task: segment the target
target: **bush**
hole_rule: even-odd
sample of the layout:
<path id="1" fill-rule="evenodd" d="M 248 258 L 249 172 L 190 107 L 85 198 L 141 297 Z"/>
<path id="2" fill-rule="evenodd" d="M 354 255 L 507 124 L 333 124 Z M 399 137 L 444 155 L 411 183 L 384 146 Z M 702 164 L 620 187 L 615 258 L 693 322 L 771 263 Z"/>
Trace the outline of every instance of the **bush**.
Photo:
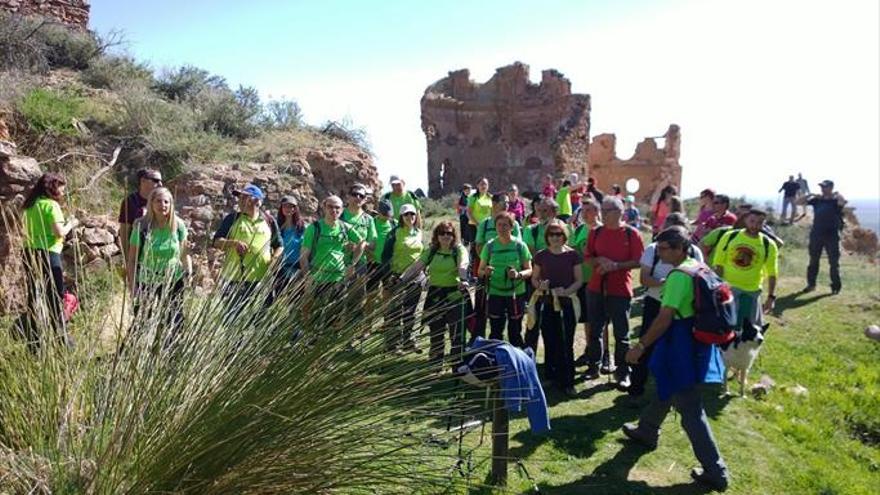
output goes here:
<path id="1" fill-rule="evenodd" d="M 118 89 L 130 84 L 149 85 L 153 82 L 152 73 L 148 66 L 136 62 L 133 58 L 126 56 L 105 56 L 94 61 L 81 75 L 81 80 L 86 84 L 95 88 L 110 89 Z"/>
<path id="2" fill-rule="evenodd" d="M 31 129 L 36 132 L 43 132 L 71 136 L 78 132 L 75 126 L 75 121 L 82 118 L 83 102 L 80 98 L 46 89 L 39 88 L 31 91 L 22 99 L 18 106 L 18 110 L 24 117 Z"/>
<path id="3" fill-rule="evenodd" d="M 350 119 L 346 118 L 341 121 L 329 121 L 323 125 L 320 132 L 324 135 L 334 139 L 337 139 L 351 143 L 361 148 L 368 153 L 371 153 L 371 146 L 369 142 L 367 133 L 365 129 L 361 127 L 356 127 Z"/>
<path id="4" fill-rule="evenodd" d="M 118 34 L 111 34 L 106 41 L 90 33 L 71 30 L 61 25 L 44 20 L 5 14 L 0 14 L 0 68 L 5 70 L 16 69 L 31 72 L 44 72 L 53 68 L 69 68 L 77 70 L 85 70 L 94 59 L 104 53 L 107 48 L 120 42 Z"/>
<path id="5" fill-rule="evenodd" d="M 216 75 L 212 75 L 207 71 L 187 64 L 175 70 L 164 70 L 157 78 L 152 88 L 168 100 L 181 102 L 191 100 L 204 91 L 210 89 L 228 89 L 225 79 Z"/>
<path id="6" fill-rule="evenodd" d="M 261 125 L 266 129 L 286 130 L 298 128 L 302 126 L 302 115 L 301 108 L 295 100 L 284 100 L 271 100 L 264 107 L 261 119 Z"/>
<path id="7" fill-rule="evenodd" d="M 215 132 L 221 135 L 238 139 L 245 139 L 258 134 L 257 122 L 262 110 L 257 91 L 250 87 L 240 87 L 236 92 L 232 92 L 225 88 L 206 88 L 190 102 L 203 130 L 209 132 Z"/>

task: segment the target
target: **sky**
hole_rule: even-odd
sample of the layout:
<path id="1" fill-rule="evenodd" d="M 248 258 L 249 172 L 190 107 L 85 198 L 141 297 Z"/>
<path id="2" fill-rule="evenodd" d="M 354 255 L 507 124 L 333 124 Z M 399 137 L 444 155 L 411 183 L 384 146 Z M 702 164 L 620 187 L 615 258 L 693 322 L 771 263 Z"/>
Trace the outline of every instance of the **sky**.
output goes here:
<path id="1" fill-rule="evenodd" d="M 411 189 L 427 185 L 427 152 L 420 126 L 420 99 L 426 87 L 453 70 L 468 68 L 475 81 L 486 82 L 496 69 L 518 60 L 531 66 L 531 78 L 538 82 L 542 69 L 555 68 L 571 80 L 573 91 L 592 95 L 591 134 L 616 133 L 620 158 L 629 158 L 642 137 L 662 135 L 671 122 L 682 128 L 683 196 L 694 196 L 706 186 L 734 195 L 773 198 L 786 176 L 800 172 L 814 185 L 822 179 L 834 179 L 840 192 L 851 198 L 880 198 L 880 2 L 869 0 L 814 1 L 810 0 L 682 0 L 654 1 L 544 0 L 540 2 L 511 0 L 424 2 L 403 1 L 202 0 L 172 1 L 92 0 L 91 28 L 99 32 L 124 31 L 130 53 L 158 70 L 191 63 L 224 77 L 233 85 L 255 86 L 264 98 L 293 98 L 299 103 L 309 124 L 348 118 L 368 131 L 380 175 L 400 174 Z"/>

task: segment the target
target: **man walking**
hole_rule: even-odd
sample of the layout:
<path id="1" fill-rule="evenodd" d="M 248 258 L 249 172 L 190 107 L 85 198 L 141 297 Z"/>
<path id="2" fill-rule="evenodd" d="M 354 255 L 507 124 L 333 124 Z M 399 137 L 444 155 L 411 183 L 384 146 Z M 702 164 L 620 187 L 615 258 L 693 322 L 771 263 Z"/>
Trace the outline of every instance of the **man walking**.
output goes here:
<path id="1" fill-rule="evenodd" d="M 622 430 L 625 436 L 651 449 L 656 448 L 661 426 L 673 406 L 679 412 L 682 426 L 691 444 L 694 453 L 701 466 L 691 471 L 691 478 L 716 490 L 725 490 L 729 483 L 729 472 L 715 441 L 702 403 L 700 385 L 706 383 L 720 383 L 724 376 L 723 362 L 716 346 L 697 342 L 692 335 L 696 310 L 694 304 L 694 278 L 684 270 L 699 269 L 700 264 L 688 256 L 689 232 L 683 227 L 671 227 L 661 232 L 656 239 L 656 249 L 663 263 L 675 267 L 666 278 L 658 313 L 650 327 L 626 355 L 627 362 L 634 364 L 639 362 L 648 348 L 655 348 L 649 363 L 657 383 L 657 397 L 641 414 L 638 423 L 625 424 Z"/>
<path id="2" fill-rule="evenodd" d="M 320 293 L 324 293 L 341 289 L 346 279 L 353 276 L 364 250 L 364 239 L 356 229 L 340 219 L 343 209 L 342 200 L 337 196 L 329 196 L 322 202 L 323 216 L 308 226 L 304 233 L 300 259 L 301 270 L 317 285 L 313 289 Z M 351 256 L 347 259 L 346 252 L 347 247 L 351 249 Z"/>
<path id="3" fill-rule="evenodd" d="M 810 233 L 808 252 L 810 257 L 807 272 L 807 285 L 803 292 L 809 292 L 815 290 L 820 258 L 824 249 L 828 258 L 832 294 L 838 294 L 841 289 L 841 282 L 839 270 L 840 248 L 840 233 L 843 228 L 843 208 L 846 204 L 846 200 L 838 193 L 834 191 L 834 183 L 828 179 L 819 184 L 821 189 L 821 195 L 810 195 L 806 197 L 805 204 L 813 207 L 814 220 Z"/>
<path id="4" fill-rule="evenodd" d="M 797 196 L 799 204 L 803 204 L 804 198 L 811 193 L 809 187 L 807 180 L 803 178 L 801 173 L 798 173 L 797 178 L 797 182 L 799 186 L 798 194 Z M 807 206 L 804 203 L 803 208 L 803 215 L 805 215 Z"/>
<path id="5" fill-rule="evenodd" d="M 601 203 L 601 208 L 604 225 L 596 228 L 589 237 L 584 263 L 591 263 L 594 269 L 588 287 L 588 313 L 592 330 L 588 347 L 588 369 L 586 374 L 587 380 L 599 377 L 599 365 L 608 349 L 604 349 L 601 336 L 607 321 L 611 322 L 615 339 L 615 360 L 618 365 L 614 375 L 619 387 L 625 389 L 630 386 L 629 367 L 623 360 L 629 348 L 629 317 L 633 294 L 631 270 L 638 267 L 644 248 L 640 233 L 622 221 L 623 202 L 617 196 L 606 196 Z"/>
<path id="6" fill-rule="evenodd" d="M 791 213 L 789 219 L 789 223 L 793 223 L 796 215 L 796 201 L 800 187 L 797 181 L 795 181 L 794 176 L 790 175 L 788 180 L 783 183 L 779 191 L 784 193 L 781 217 L 784 221 L 789 206 L 791 209 Z"/>

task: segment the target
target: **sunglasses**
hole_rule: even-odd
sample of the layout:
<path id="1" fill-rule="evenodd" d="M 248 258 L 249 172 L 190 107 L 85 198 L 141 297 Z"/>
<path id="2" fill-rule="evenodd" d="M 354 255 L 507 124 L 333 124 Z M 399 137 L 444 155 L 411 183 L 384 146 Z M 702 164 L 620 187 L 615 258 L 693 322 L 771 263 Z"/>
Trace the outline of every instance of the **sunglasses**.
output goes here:
<path id="1" fill-rule="evenodd" d="M 351 193 L 350 195 L 353 197 L 360 199 L 364 199 L 366 197 L 364 194 L 358 193 Z"/>
<path id="2" fill-rule="evenodd" d="M 548 232 L 547 236 L 550 237 L 563 237 L 566 235 L 562 232 Z"/>
<path id="3" fill-rule="evenodd" d="M 412 217 L 416 216 L 416 213 L 410 212 L 406 213 L 404 213 L 403 216 L 414 216 Z"/>
<path id="4" fill-rule="evenodd" d="M 454 234 L 454 232 L 450 231 L 441 231 L 443 232 L 438 232 L 438 235 L 441 236 L 453 236 Z"/>
<path id="5" fill-rule="evenodd" d="M 157 185 L 161 185 L 163 180 L 159 179 L 148 178 L 148 180 L 152 181 L 153 183 Z"/>

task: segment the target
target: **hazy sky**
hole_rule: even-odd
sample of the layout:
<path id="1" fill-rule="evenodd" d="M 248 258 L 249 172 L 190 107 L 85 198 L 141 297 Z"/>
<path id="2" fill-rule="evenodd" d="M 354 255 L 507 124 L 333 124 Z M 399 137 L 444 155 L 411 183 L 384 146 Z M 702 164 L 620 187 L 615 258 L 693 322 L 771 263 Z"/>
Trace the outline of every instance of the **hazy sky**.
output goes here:
<path id="1" fill-rule="evenodd" d="M 347 117 L 368 130 L 382 179 L 395 172 L 403 176 L 412 188 L 427 185 L 425 141 L 420 129 L 419 101 L 425 88 L 454 69 L 469 68 L 475 81 L 485 81 L 500 67 L 518 60 L 530 65 L 533 81 L 547 68 L 557 68 L 572 81 L 574 91 L 592 95 L 591 133 L 616 132 L 619 157 L 628 158 L 642 137 L 661 135 L 671 122 L 682 126 L 683 193 L 689 197 L 708 185 L 730 194 L 771 197 L 788 174 L 801 171 L 812 184 L 830 177 L 847 197 L 880 198 L 880 3 L 875 0 L 819 1 L 753 0 L 587 1 L 545 0 L 538 2 L 499 0 L 429 2 L 381 1 L 156 0 L 152 1 L 92 0 L 92 28 L 102 33 L 114 28 L 126 31 L 132 53 L 156 68 L 193 64 L 225 77 L 230 83 L 256 86 L 263 96 L 296 98 L 310 123 Z"/>

